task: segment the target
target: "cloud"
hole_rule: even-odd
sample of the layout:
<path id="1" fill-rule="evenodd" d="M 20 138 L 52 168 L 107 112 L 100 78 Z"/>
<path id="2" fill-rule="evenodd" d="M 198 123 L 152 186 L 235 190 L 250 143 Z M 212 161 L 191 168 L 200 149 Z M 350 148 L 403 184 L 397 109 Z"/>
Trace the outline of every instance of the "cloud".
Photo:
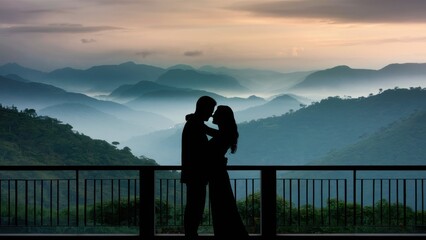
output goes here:
<path id="1" fill-rule="evenodd" d="M 75 7 L 71 6 L 69 7 L 65 7 L 57 1 L 57 2 L 54 1 L 45 6 L 41 5 L 44 3 L 42 0 L 36 1 L 12 0 L 0 0 L 1 4 L 0 11 L 0 23 L 7 24 L 12 24 L 33 23 L 38 20 L 44 18 L 49 15 L 62 14 L 71 12 Z"/>
<path id="2" fill-rule="evenodd" d="M 298 57 L 304 50 L 304 48 L 302 47 L 293 47 L 291 50 L 291 56 L 296 57 Z"/>
<path id="3" fill-rule="evenodd" d="M 295 0 L 293 1 L 267 1 L 260 3 L 244 4 L 234 5 L 232 9 L 247 11 L 257 15 L 263 16 L 289 18 L 310 18 L 328 20 L 336 22 L 356 22 L 379 23 L 411 23 L 426 22 L 426 16 L 425 12 L 426 6 L 426 1 L 422 0 L 314 0 Z"/>
<path id="4" fill-rule="evenodd" d="M 122 28 L 110 26 L 85 26 L 78 24 L 51 24 L 47 25 L 37 25 L 15 26 L 1 29 L 4 31 L 10 33 L 84 33 L 104 31 L 122 29 Z"/>
<path id="5" fill-rule="evenodd" d="M 411 37 L 389 38 L 376 38 L 372 39 L 354 40 L 347 40 L 327 41 L 322 43 L 321 45 L 326 46 L 346 46 L 367 45 L 380 45 L 384 44 L 405 43 L 421 43 L 426 41 L 426 36 L 419 36 L 417 37 Z"/>
<path id="6" fill-rule="evenodd" d="M 81 43 L 85 44 L 89 43 L 93 43 L 97 41 L 94 39 L 81 39 Z"/>
<path id="7" fill-rule="evenodd" d="M 157 52 L 147 50 L 145 51 L 141 51 L 136 53 L 136 55 L 141 56 L 143 57 L 141 58 L 145 58 L 156 53 Z"/>
<path id="8" fill-rule="evenodd" d="M 184 56 L 191 57 L 195 57 L 203 55 L 203 52 L 201 51 L 196 50 L 194 51 L 188 51 L 184 52 Z"/>

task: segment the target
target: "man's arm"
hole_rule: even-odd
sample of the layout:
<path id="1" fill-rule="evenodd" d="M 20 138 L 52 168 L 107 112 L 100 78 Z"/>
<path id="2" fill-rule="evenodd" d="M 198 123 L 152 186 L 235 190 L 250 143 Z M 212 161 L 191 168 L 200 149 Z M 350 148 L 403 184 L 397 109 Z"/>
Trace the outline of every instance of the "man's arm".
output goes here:
<path id="1" fill-rule="evenodd" d="M 206 125 L 204 125 L 205 127 L 204 126 L 206 134 L 212 137 L 216 137 L 218 135 L 219 131 L 219 130 L 212 128 Z"/>

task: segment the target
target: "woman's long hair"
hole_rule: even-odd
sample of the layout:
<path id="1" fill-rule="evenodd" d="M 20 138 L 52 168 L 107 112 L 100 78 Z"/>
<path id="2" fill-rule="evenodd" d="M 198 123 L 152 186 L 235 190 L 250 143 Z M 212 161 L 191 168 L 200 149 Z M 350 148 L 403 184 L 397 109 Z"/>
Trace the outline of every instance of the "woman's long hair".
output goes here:
<path id="1" fill-rule="evenodd" d="M 225 137 L 229 140 L 231 144 L 230 149 L 231 149 L 231 153 L 235 153 L 237 149 L 238 139 L 239 135 L 238 130 L 233 111 L 229 106 L 221 105 L 217 107 L 218 114 L 219 113 L 220 113 L 221 123 L 221 129 L 225 135 Z"/>

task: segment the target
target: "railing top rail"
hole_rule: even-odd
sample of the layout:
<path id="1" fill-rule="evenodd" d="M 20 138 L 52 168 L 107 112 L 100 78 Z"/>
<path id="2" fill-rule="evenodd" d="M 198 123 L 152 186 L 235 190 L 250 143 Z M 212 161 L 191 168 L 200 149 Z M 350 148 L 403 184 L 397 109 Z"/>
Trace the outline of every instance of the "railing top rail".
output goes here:
<path id="1" fill-rule="evenodd" d="M 426 165 L 227 165 L 228 170 L 252 170 L 256 171 L 261 170 L 270 170 L 287 171 L 292 170 L 315 171 L 358 171 L 362 170 L 365 171 L 371 170 L 378 171 L 399 171 L 426 170 Z M 23 171 L 46 170 L 99 170 L 104 170 L 108 171 L 113 170 L 180 170 L 182 166 L 178 165 L 105 165 L 20 165 L 15 165 L 1 166 L 0 164 L 0 171 Z"/>

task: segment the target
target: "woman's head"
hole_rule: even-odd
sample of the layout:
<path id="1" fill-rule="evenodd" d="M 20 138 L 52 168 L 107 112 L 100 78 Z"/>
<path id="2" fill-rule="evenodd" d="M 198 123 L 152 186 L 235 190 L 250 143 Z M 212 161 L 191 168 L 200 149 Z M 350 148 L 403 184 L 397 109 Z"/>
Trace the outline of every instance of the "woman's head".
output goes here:
<path id="1" fill-rule="evenodd" d="M 235 153 L 237 146 L 238 136 L 239 136 L 237 127 L 236 123 L 232 109 L 228 106 L 223 105 L 219 105 L 213 115 L 213 123 L 218 125 L 220 131 L 224 134 L 226 138 L 230 140 L 231 144 L 231 153 Z"/>

